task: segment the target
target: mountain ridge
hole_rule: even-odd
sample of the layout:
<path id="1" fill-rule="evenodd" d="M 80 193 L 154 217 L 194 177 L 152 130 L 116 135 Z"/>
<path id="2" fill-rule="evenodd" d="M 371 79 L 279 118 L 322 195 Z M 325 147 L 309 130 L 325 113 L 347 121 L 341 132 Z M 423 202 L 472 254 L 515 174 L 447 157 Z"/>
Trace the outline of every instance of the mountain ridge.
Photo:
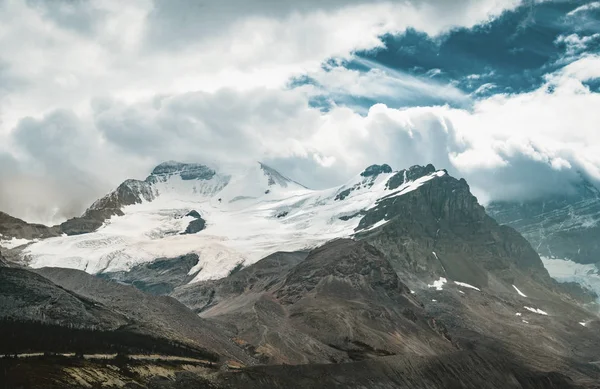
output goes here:
<path id="1" fill-rule="evenodd" d="M 39 307 L 54 307 L 58 315 L 65 305 L 52 305 L 52 291 L 59 289 L 80 301 L 94 302 L 109 315 L 98 323 L 115 329 L 113 315 L 129 322 L 128 329 L 160 340 L 162 357 L 209 356 L 208 363 L 196 360 L 162 364 L 156 374 L 147 371 L 159 362 L 122 361 L 121 369 L 109 371 L 95 360 L 73 368 L 93 387 L 99 382 L 94 376 L 110 377 L 146 388 L 200 386 L 223 388 L 266 386 L 308 388 L 328 383 L 356 388 L 375 383 L 382 388 L 409 387 L 444 388 L 450 385 L 489 388 L 593 387 L 600 377 L 597 361 L 599 316 L 582 308 L 583 293 L 552 281 L 539 256 L 519 233 L 489 217 L 464 181 L 430 165 L 394 171 L 387 165 L 372 165 L 342 186 L 316 192 L 289 183 L 285 186 L 270 183 L 259 164 L 244 176 L 230 176 L 226 182 L 218 172 L 206 179 L 183 179 L 171 163 L 160 168 L 155 183 L 158 195 L 154 199 L 126 206 L 93 233 L 50 238 L 11 250 L 11 258 L 20 253 L 25 263 L 39 269 L 16 269 L 35 281 L 22 282 L 22 288 L 0 288 L 10 299 L 11 315 L 24 313 L 12 301 L 27 301 L 28 296 L 39 296 Z M 0 359 L 12 382 L 22 376 L 22 369 L 43 364 L 72 388 L 63 366 L 72 360 L 19 360 L 20 366 Z M 40 328 L 0 321 L 21 341 Z M 207 224 L 198 233 L 182 234 L 198 216 Z M 68 328 L 62 324 L 51 331 L 63 334 Z M 139 347 L 131 343 L 127 352 L 138 352 Z M 77 309 L 65 313 L 64 317 L 77 316 Z M 37 288 L 40 275 L 47 288 Z M 65 352 L 65 347 L 56 345 L 53 352 Z M 149 338 L 143 337 L 140 343 L 146 348 Z M 87 344 L 87 354 L 98 346 Z"/>
<path id="2" fill-rule="evenodd" d="M 82 217 L 73 222 L 80 224 L 89 218 L 99 230 L 90 232 L 80 231 L 73 235 L 34 243 L 24 248 L 20 254 L 23 262 L 34 267 L 55 266 L 72 267 L 92 273 L 106 273 L 123 280 L 135 281 L 137 277 L 148 277 L 149 285 L 168 288 L 178 286 L 178 280 L 167 280 L 162 287 L 159 280 L 154 280 L 151 268 L 142 268 L 162 258 L 182 258 L 190 253 L 199 258 L 184 277 L 189 282 L 224 277 L 237 267 L 249 265 L 262 258 L 278 251 L 294 251 L 313 248 L 334 238 L 376 236 L 392 225 L 391 218 L 401 222 L 405 215 L 429 209 L 435 213 L 431 218 L 426 211 L 423 219 L 439 220 L 453 218 L 451 223 L 464 222 L 490 225 L 484 208 L 479 205 L 465 180 L 452 178 L 446 170 L 437 170 L 432 164 L 394 171 L 389 165 L 371 165 L 344 185 L 321 191 L 310 190 L 259 162 L 240 176 L 220 173 L 204 165 L 168 161 L 156 166 L 144 181 L 127 180 L 114 191 L 95 202 Z M 449 256 L 436 254 L 435 243 L 441 230 L 433 224 L 419 233 L 430 236 L 433 247 L 426 256 L 432 258 L 421 266 L 431 269 L 439 268 L 438 276 L 446 273 L 443 263 Z M 454 263 L 467 277 L 460 281 L 486 287 L 488 282 L 475 274 L 487 274 L 487 270 L 464 262 Z M 521 252 L 528 252 L 520 260 L 522 265 L 529 263 L 554 288 L 542 263 L 524 241 L 519 243 Z M 497 228 L 486 244 L 504 239 L 515 241 L 519 238 L 509 230 Z M 414 275 L 421 271 L 402 258 L 408 253 L 394 256 L 397 270 L 410 269 Z M 580 299 L 588 300 L 593 296 L 573 283 L 564 286 Z M 409 235 L 420 222 L 402 228 L 401 235 Z M 413 203 L 423 202 L 418 208 L 404 204 L 409 197 Z M 109 220 L 100 222 L 97 218 L 109 215 Z M 498 263 L 491 262 L 485 266 L 498 267 Z M 138 235 L 128 238 L 133 233 Z"/>
<path id="3" fill-rule="evenodd" d="M 362 213 L 380 197 L 393 194 L 398 195 L 414 190 L 424 183 L 448 173 L 436 170 L 433 166 L 411 168 L 395 172 L 387 165 L 373 165 L 342 186 L 321 190 L 310 190 L 261 163 L 252 166 L 238 175 L 222 174 L 203 165 L 168 162 L 156 167 L 145 181 L 126 181 L 113 192 L 94 203 L 82 218 L 66 222 L 76 228 L 92 225 L 94 231 L 77 230 L 69 236 L 33 243 L 22 250 L 23 262 L 33 266 L 61 266 L 72 267 L 94 273 L 106 271 L 126 271 L 135 265 L 162 257 L 173 258 L 192 253 L 199 255 L 200 263 L 190 272 L 199 274 L 200 279 L 222 276 L 239 264 L 249 264 L 275 251 L 292 251 L 314 247 L 331 239 L 354 235 Z M 186 230 L 199 231 L 188 227 L 197 218 L 188 215 L 199 215 L 204 222 L 199 232 L 180 236 Z M 102 223 L 93 215 L 112 216 Z M 60 260 L 68 256 L 68 261 Z"/>

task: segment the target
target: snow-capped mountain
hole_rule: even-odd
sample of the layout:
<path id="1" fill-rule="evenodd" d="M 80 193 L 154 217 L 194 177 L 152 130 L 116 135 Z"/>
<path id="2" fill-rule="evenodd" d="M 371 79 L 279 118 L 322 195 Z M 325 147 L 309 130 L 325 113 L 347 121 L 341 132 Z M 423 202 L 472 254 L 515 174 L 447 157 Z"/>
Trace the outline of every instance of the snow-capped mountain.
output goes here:
<path id="1" fill-rule="evenodd" d="M 438 171 L 431 165 L 394 172 L 388 165 L 373 165 L 342 186 L 324 190 L 310 190 L 261 163 L 241 169 L 231 169 L 221 172 L 203 165 L 167 162 L 158 165 L 144 181 L 127 180 L 114 191 L 94 203 L 81 218 L 72 219 L 61 226 L 66 235 L 33 243 L 22 251 L 23 258 L 31 268 L 53 266 L 75 268 L 91 273 L 125 271 L 137 265 L 165 257 L 169 258 L 194 253 L 199 256 L 199 263 L 189 271 L 196 281 L 225 277 L 238 265 L 247 266 L 274 252 L 302 250 L 312 248 L 336 238 L 351 236 L 357 232 L 375 228 L 386 223 L 386 215 L 358 227 L 366 210 L 376 205 L 380 199 L 403 195 L 417 188 L 424 183 L 445 175 L 446 171 Z M 186 233 L 191 224 L 200 218 L 203 222 L 201 231 L 193 234 Z"/>

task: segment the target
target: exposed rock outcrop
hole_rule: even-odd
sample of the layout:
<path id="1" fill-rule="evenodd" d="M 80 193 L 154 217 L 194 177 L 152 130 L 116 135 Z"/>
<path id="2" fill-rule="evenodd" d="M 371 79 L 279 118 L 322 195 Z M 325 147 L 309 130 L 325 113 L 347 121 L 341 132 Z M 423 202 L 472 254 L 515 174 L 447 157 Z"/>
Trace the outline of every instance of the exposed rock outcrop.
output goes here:
<path id="1" fill-rule="evenodd" d="M 117 189 L 100 199 L 90 206 L 81 217 L 72 218 L 60 225 L 61 231 L 68 235 L 77 235 L 92 232 L 101 227 L 106 220 L 113 216 L 123 216 L 123 207 L 144 202 L 153 201 L 159 193 L 155 185 L 166 182 L 170 177 L 177 176 L 185 181 L 200 180 L 209 180 L 214 177 L 216 173 L 213 169 L 200 164 L 184 163 L 170 161 L 162 163 L 154 168 L 151 174 L 143 181 L 131 179 L 124 181 Z M 197 229 L 201 223 L 197 222 L 193 228 Z"/>
<path id="2" fill-rule="evenodd" d="M 61 234 L 60 228 L 56 226 L 54 228 L 39 224 L 31 224 L 0 211 L 0 239 L 11 239 L 11 238 L 32 240 L 33 239 L 39 239 L 57 236 Z"/>
<path id="3" fill-rule="evenodd" d="M 129 271 L 109 272 L 100 273 L 97 276 L 101 278 L 110 279 L 122 283 L 131 285 L 142 291 L 155 295 L 167 295 L 173 291 L 176 287 L 184 285 L 188 283 L 194 278 L 195 274 L 189 274 L 193 267 L 197 265 L 199 259 L 197 254 L 189 254 L 175 258 L 160 258 L 150 263 L 145 263 L 134 266 Z"/>
<path id="4" fill-rule="evenodd" d="M 194 234 L 199 232 L 205 229 L 206 223 L 206 222 L 202 217 L 197 211 L 194 210 L 190 212 L 185 216 L 195 217 L 195 220 L 191 221 L 184 232 L 184 234 Z"/>

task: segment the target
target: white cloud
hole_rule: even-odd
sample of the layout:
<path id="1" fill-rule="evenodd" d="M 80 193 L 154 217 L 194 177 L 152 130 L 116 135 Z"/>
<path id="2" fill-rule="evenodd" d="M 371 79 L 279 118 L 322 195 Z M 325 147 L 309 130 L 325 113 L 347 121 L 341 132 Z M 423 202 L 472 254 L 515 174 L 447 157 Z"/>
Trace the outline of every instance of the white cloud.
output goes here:
<path id="1" fill-rule="evenodd" d="M 567 16 L 573 16 L 582 13 L 597 9 L 600 9 L 600 2 L 596 1 L 597 2 L 592 2 L 578 7 L 568 13 Z"/>
<path id="2" fill-rule="evenodd" d="M 561 35 L 556 39 L 555 44 L 564 44 L 566 48 L 566 54 L 571 56 L 586 50 L 589 44 L 599 39 L 600 39 L 600 33 L 595 34 L 581 37 L 577 34 Z"/>
<path id="3" fill-rule="evenodd" d="M 96 96 L 108 96 L 132 102 L 139 101 L 160 93 L 168 94 L 202 90 L 212 92 L 224 87 L 247 90 L 258 87 L 279 88 L 285 85 L 290 76 L 319 68 L 323 61 L 332 57 L 345 57 L 355 50 L 376 48 L 381 45 L 379 38 L 382 33 L 400 31 L 411 26 L 431 34 L 438 34 L 456 26 L 471 26 L 518 4 L 518 0 L 462 0 L 450 6 L 443 0 L 424 0 L 416 2 L 326 1 L 295 2 L 247 1 L 200 2 L 195 0 L 159 1 L 136 0 L 125 2 L 114 0 L 92 0 L 84 2 L 66 2 L 51 8 L 43 1 L 6 0 L 0 4 L 0 57 L 15 79 L 23 80 L 23 85 L 3 102 L 1 133 L 7 133 L 22 117 L 44 113 L 59 108 L 69 108 L 83 114 L 88 108 L 90 99 Z"/>
<path id="4" fill-rule="evenodd" d="M 4 192 L 0 191 L 0 208 L 31 220 L 54 221 L 79 213 L 86 204 L 128 177 L 142 177 L 153 164 L 169 159 L 205 162 L 231 160 L 267 159 L 296 179 L 313 187 L 339 184 L 371 163 L 390 163 L 396 168 L 432 162 L 466 178 L 485 198 L 528 195 L 532 181 L 552 189 L 553 176 L 579 169 L 600 178 L 600 140 L 596 132 L 598 98 L 581 83 L 598 77 L 598 57 L 586 56 L 548 78 L 548 85 L 528 94 L 495 96 L 478 102 L 469 110 L 444 106 L 395 109 L 377 103 L 364 116 L 347 107 L 335 106 L 325 113 L 309 106 L 308 97 L 321 92 L 304 88 L 285 90 L 291 76 L 310 74 L 329 92 L 378 98 L 406 93 L 420 93 L 457 101 L 467 99 L 458 89 L 438 84 L 434 78 L 417 78 L 379 67 L 363 74 L 339 67 L 321 71 L 322 62 L 333 57 L 349 58 L 355 50 L 378 48 L 381 33 L 403 31 L 408 25 L 435 36 L 455 26 L 473 26 L 521 3 L 516 0 L 426 0 L 419 2 L 308 1 L 206 2 L 211 11 L 193 6 L 199 2 L 157 2 L 157 8 L 148 0 L 124 2 L 109 0 L 84 2 L 82 11 L 67 5 L 52 10 L 39 1 L 34 8 L 22 1 L 6 0 L 0 4 L 0 81 L 9 78 L 20 85 L 1 92 L 0 157 L 6 169 L 0 169 Z M 73 17 L 83 11 L 89 24 Z"/>
<path id="5" fill-rule="evenodd" d="M 452 85 L 440 82 L 427 76 L 422 77 L 416 76 L 389 68 L 368 60 L 353 57 L 353 62 L 369 70 L 363 71 L 349 69 L 341 65 L 329 66 L 307 74 L 318 84 L 318 89 L 308 88 L 309 93 L 322 94 L 331 97 L 349 96 L 369 98 L 378 101 L 391 100 L 396 106 L 413 105 L 418 102 L 422 105 L 430 105 L 437 104 L 441 101 L 463 106 L 470 104 L 470 99 L 464 92 Z"/>
<path id="6" fill-rule="evenodd" d="M 242 162 L 259 159 L 272 162 L 298 181 L 320 187 L 341 183 L 371 163 L 388 163 L 397 168 L 418 164 L 434 163 L 438 168 L 448 168 L 453 175 L 465 177 L 482 200 L 508 198 L 523 198 L 542 191 L 563 191 L 565 187 L 560 180 L 573 178 L 578 169 L 600 180 L 600 134 L 597 130 L 600 95 L 589 91 L 580 81 L 600 77 L 597 72 L 584 70 L 600 61 L 598 57 L 586 57 L 569 65 L 549 78 L 548 84 L 532 92 L 514 95 L 498 95 L 476 102 L 472 109 L 458 109 L 445 106 L 394 109 L 381 104 L 373 105 L 364 117 L 348 107 L 335 106 L 326 114 L 308 105 L 308 97 L 301 90 L 255 89 L 247 91 L 221 90 L 215 93 L 197 92 L 164 96 L 133 104 L 110 100 L 95 100 L 90 120 L 59 110 L 39 120 L 28 119 L 21 122 L 10 139 L 20 152 L 20 161 L 36 167 L 40 177 L 61 177 L 54 180 L 66 186 L 70 177 L 76 177 L 80 190 L 64 197 L 52 196 L 52 207 L 65 207 L 75 196 L 88 198 L 92 193 L 106 191 L 127 177 L 142 177 L 153 164 L 169 159 L 215 163 L 219 161 Z M 60 216 L 73 209 L 69 206 Z"/>

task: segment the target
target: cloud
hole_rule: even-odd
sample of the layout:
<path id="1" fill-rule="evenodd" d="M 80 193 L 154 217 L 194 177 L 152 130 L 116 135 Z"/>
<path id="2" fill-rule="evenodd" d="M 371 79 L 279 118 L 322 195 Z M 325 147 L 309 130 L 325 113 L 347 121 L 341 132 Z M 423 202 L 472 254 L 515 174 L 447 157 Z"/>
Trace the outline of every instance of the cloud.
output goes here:
<path id="1" fill-rule="evenodd" d="M 435 37 L 457 26 L 472 27 L 522 3 L 516 0 L 481 0 L 398 2 L 335 1 L 328 2 L 268 1 L 239 2 L 145 1 L 122 2 L 113 0 L 65 3 L 54 9 L 42 2 L 0 1 L 0 79 L 19 80 L 19 87 L 9 89 L 2 101 L 0 129 L 0 208 L 33 221 L 56 222 L 82 212 L 87 205 L 128 177 L 143 178 L 154 164 L 170 159 L 204 162 L 265 160 L 297 180 L 317 189 L 341 183 L 371 163 L 389 163 L 397 168 L 431 162 L 467 179 L 483 198 L 524 198 L 541 189 L 553 191 L 556 174 L 570 174 L 578 169 L 595 178 L 600 178 L 596 131 L 598 98 L 582 82 L 597 78 L 598 57 L 586 56 L 547 77 L 543 86 L 529 93 L 501 95 L 472 100 L 453 85 L 440 83 L 440 77 L 415 76 L 370 63 L 362 64 L 366 70 L 359 72 L 341 65 L 355 58 L 356 51 L 383 50 L 382 35 L 399 33 L 411 27 Z M 291 77 L 311 76 L 317 85 L 288 89 Z M 369 100 L 360 112 L 336 100 L 350 97 Z M 334 100 L 326 112 L 310 104 L 315 95 Z"/>
<path id="2" fill-rule="evenodd" d="M 373 104 L 369 102 L 378 102 L 397 107 L 436 105 L 448 103 L 454 106 L 467 106 L 471 104 L 471 99 L 462 91 L 453 85 L 433 79 L 431 75 L 418 76 L 386 67 L 372 61 L 356 57 L 351 60 L 351 65 L 360 69 L 348 69 L 348 63 L 341 63 L 323 67 L 318 70 L 307 74 L 307 82 L 313 87 L 305 88 L 309 94 L 326 97 L 336 102 L 348 105 L 348 98 L 361 98 L 366 99 L 368 107 Z"/>
<path id="3" fill-rule="evenodd" d="M 600 41 L 600 32 L 595 34 L 581 37 L 577 34 L 571 34 L 567 36 L 561 35 L 556 39 L 555 43 L 564 45 L 566 49 L 566 54 L 571 56 L 586 50 L 590 44 L 596 41 Z"/>
<path id="4" fill-rule="evenodd" d="M 581 82 L 599 74 L 580 71 L 593 66 L 600 58 L 586 57 L 569 65 L 551 77 L 546 85 L 532 92 L 512 95 L 498 95 L 477 101 L 470 110 L 441 106 L 394 109 L 382 104 L 373 105 L 364 116 L 347 107 L 335 106 L 326 113 L 311 107 L 303 91 L 258 89 L 247 91 L 222 90 L 216 93 L 198 92 L 158 97 L 143 103 L 127 104 L 116 101 L 97 101 L 94 106 L 93 119 L 87 122 L 64 112 L 56 112 L 40 120 L 27 119 L 20 124 L 13 138 L 20 147 L 47 169 L 43 172 L 48 175 L 54 165 L 61 172 L 70 172 L 77 177 L 94 177 L 100 173 L 93 168 L 102 166 L 108 180 L 115 185 L 127 176 L 144 177 L 146 169 L 163 160 L 174 159 L 212 163 L 223 161 L 243 163 L 260 159 L 273 164 L 286 174 L 309 186 L 320 188 L 342 183 L 371 163 L 388 163 L 397 168 L 418 164 L 434 163 L 437 167 L 449 169 L 452 174 L 466 178 L 483 201 L 494 199 L 523 199 L 536 195 L 569 190 L 562 182 L 575 179 L 580 171 L 593 179 L 600 179 L 600 140 L 597 128 L 600 95 L 590 91 Z M 132 167 L 123 177 L 122 166 L 139 166 L 142 173 L 134 176 Z M 33 139 L 42 139 L 48 150 L 42 150 Z M 82 149 L 82 155 L 64 150 Z M 74 129 L 89 128 L 76 134 Z"/>
<path id="5" fill-rule="evenodd" d="M 90 118 L 83 118 L 69 111 L 59 110 L 38 119 L 28 118 L 21 121 L 9 139 L 21 157 L 7 165 L 28 166 L 25 183 L 19 183 L 19 196 L 14 196 L 12 209 L 23 207 L 22 201 L 15 205 L 14 199 L 21 197 L 55 211 L 55 221 L 82 210 L 86 206 L 80 199 L 92 199 L 129 177 L 143 178 L 152 166 L 164 160 L 176 159 L 214 164 L 223 161 L 238 163 L 260 160 L 270 163 L 287 175 L 311 187 L 320 188 L 340 184 L 372 163 L 388 163 L 397 168 L 418 164 L 434 163 L 438 168 L 447 168 L 454 176 L 465 177 L 482 201 L 497 199 L 524 199 L 535 195 L 569 190 L 563 182 L 575 179 L 579 171 L 596 180 L 600 179 L 600 135 L 597 130 L 600 95 L 589 90 L 582 82 L 600 77 L 596 71 L 599 57 L 589 56 L 572 63 L 549 77 L 547 84 L 533 92 L 510 95 L 498 95 L 476 101 L 470 109 L 437 106 L 396 109 L 382 104 L 373 105 L 364 116 L 345 106 L 335 106 L 325 113 L 309 105 L 309 97 L 301 90 L 254 89 L 249 91 L 221 90 L 215 93 L 197 92 L 162 96 L 132 104 L 109 99 L 95 100 Z M 42 187 L 46 196 L 39 196 Z"/>
<path id="6" fill-rule="evenodd" d="M 594 10 L 599 9 L 600 9 L 600 2 L 595 1 L 597 2 L 592 2 L 578 7 L 568 13 L 567 16 L 572 16 Z"/>
<path id="7" fill-rule="evenodd" d="M 519 4 L 517 0 L 462 0 L 450 8 L 443 0 L 424 0 L 415 2 L 327 1 L 197 1 L 193 0 L 159 1 L 136 0 L 125 2 L 116 0 L 58 1 L 49 6 L 47 2 L 36 0 L 12 0 L 0 2 L 0 62 L 11 70 L 11 77 L 22 80 L 24 84 L 3 103 L 1 134 L 9 132 L 21 118 L 47 113 L 55 109 L 69 108 L 78 113 L 87 113 L 90 101 L 96 97 L 108 97 L 133 102 L 150 98 L 157 94 L 170 94 L 197 91 L 213 92 L 223 88 L 247 90 L 259 87 L 284 88 L 290 77 L 319 68 L 322 62 L 333 57 L 345 57 L 357 50 L 368 50 L 382 46 L 380 35 L 401 30 L 411 26 L 432 34 L 439 34 L 456 26 L 472 26 Z"/>

